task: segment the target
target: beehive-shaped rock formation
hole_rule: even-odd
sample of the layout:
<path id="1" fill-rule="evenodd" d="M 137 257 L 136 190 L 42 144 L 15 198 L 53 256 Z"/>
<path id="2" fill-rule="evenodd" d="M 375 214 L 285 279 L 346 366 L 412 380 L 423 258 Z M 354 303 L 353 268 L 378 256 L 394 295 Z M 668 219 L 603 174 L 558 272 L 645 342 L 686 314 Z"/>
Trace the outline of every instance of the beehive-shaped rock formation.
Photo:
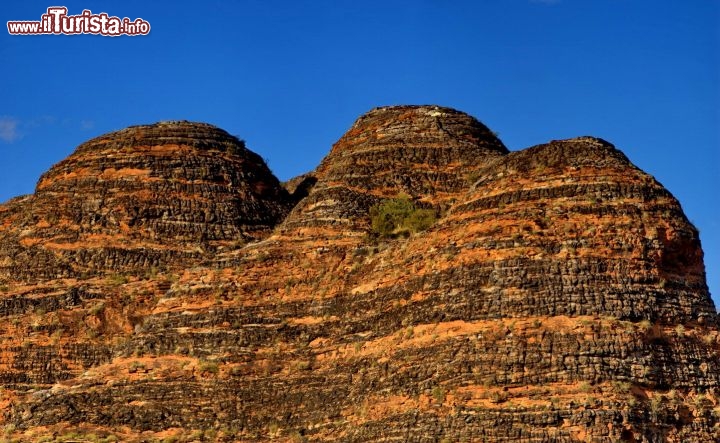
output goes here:
<path id="1" fill-rule="evenodd" d="M 488 128 L 471 116 L 453 109 L 436 106 L 388 106 L 374 109 L 360 117 L 333 147 L 328 155 L 311 175 L 314 181 L 313 191 L 294 211 L 285 223 L 285 227 L 302 226 L 335 226 L 344 230 L 364 229 L 367 225 L 367 209 L 382 198 L 404 194 L 431 205 L 447 204 L 467 188 L 468 178 L 476 170 L 491 160 L 507 153 L 507 149 Z"/>
<path id="2" fill-rule="evenodd" d="M 8 256 L 2 269 L 7 277 L 68 277 L 104 271 L 116 272 L 186 264 L 208 252 L 263 238 L 284 217 L 291 207 L 289 196 L 258 155 L 246 149 L 242 141 L 218 128 L 208 124 L 177 121 L 132 127 L 98 137 L 79 146 L 73 154 L 53 167 L 40 178 L 34 195 L 14 202 L 3 210 L 6 227 L 0 240 L 5 245 L 0 252 Z"/>
<path id="3" fill-rule="evenodd" d="M 0 206 L 0 252 L 4 272 L 0 310 L 0 369 L 2 420 L 8 437 L 24 441 L 58 438 L 72 429 L 74 441 L 113 435 L 126 442 L 174 439 L 181 441 L 334 441 L 703 442 L 720 441 L 720 343 L 717 313 L 708 292 L 699 236 L 672 195 L 608 142 L 590 136 L 557 141 L 510 153 L 486 127 L 465 113 L 434 106 L 398 106 L 373 109 L 354 124 L 315 170 L 281 187 L 259 158 L 236 139 L 206 124 L 178 123 L 131 128 L 92 140 L 41 178 L 36 194 Z M 371 233 L 371 206 L 402 193 L 438 214 L 429 229 L 402 238 L 383 238 Z M 140 258 L 119 263 L 105 258 L 112 248 Z"/>

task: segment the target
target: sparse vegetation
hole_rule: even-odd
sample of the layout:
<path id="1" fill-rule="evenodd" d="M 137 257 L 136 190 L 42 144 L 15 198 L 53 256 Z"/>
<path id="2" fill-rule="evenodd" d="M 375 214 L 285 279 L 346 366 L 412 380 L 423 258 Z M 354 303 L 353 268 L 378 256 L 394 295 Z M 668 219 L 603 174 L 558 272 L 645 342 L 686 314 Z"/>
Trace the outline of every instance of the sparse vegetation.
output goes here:
<path id="1" fill-rule="evenodd" d="M 655 417 L 655 420 L 657 420 L 657 417 L 660 413 L 662 409 L 663 399 L 664 398 L 660 395 L 654 395 L 650 400 L 650 410 L 651 414 Z"/>
<path id="2" fill-rule="evenodd" d="M 467 180 L 470 185 L 474 185 L 478 180 L 481 176 L 480 171 L 471 171 L 467 176 Z"/>
<path id="3" fill-rule="evenodd" d="M 630 383 L 626 382 L 614 381 L 616 382 L 612 382 L 613 389 L 618 393 L 622 394 L 626 394 L 630 393 L 632 386 Z"/>
<path id="4" fill-rule="evenodd" d="M 146 270 L 144 277 L 147 280 L 153 280 L 157 278 L 159 272 L 157 268 L 153 266 Z"/>
<path id="5" fill-rule="evenodd" d="M 279 433 L 280 429 L 279 424 L 275 422 L 273 422 L 268 425 L 268 432 L 270 435 L 271 436 L 275 436 Z"/>
<path id="6" fill-rule="evenodd" d="M 145 364 L 141 362 L 137 361 L 135 361 L 130 365 L 129 370 L 129 372 L 133 373 L 138 371 L 139 370 L 144 370 L 145 368 Z"/>
<path id="7" fill-rule="evenodd" d="M 405 339 L 411 339 L 414 335 L 414 330 L 413 326 L 408 326 L 405 331 Z"/>
<path id="8" fill-rule="evenodd" d="M 678 324 L 675 329 L 676 335 L 679 337 L 684 337 L 685 335 L 685 328 L 682 324 Z"/>
<path id="9" fill-rule="evenodd" d="M 642 332 L 646 333 L 650 331 L 653 327 L 653 323 L 646 319 L 641 321 L 638 325 L 639 328 Z"/>
<path id="10" fill-rule="evenodd" d="M 208 373 L 217 374 L 219 371 L 219 367 L 218 363 L 214 361 L 202 360 L 198 363 L 198 368 L 201 373 L 208 372 Z"/>
<path id="11" fill-rule="evenodd" d="M 396 197 L 374 205 L 370 208 L 371 226 L 372 232 L 380 237 L 387 238 L 392 238 L 400 236 L 408 236 L 411 234 L 426 230 L 435 223 L 437 216 L 436 212 L 432 209 L 419 208 L 407 195 L 401 194 Z"/>
<path id="12" fill-rule="evenodd" d="M 105 304 L 104 302 L 100 302 L 92 307 L 91 309 L 90 307 L 89 313 L 94 316 L 96 316 L 102 313 L 105 309 Z"/>
<path id="13" fill-rule="evenodd" d="M 445 400 L 446 394 L 445 390 L 441 387 L 439 386 L 435 386 L 432 391 L 432 396 L 434 400 L 438 403 L 443 403 Z"/>
<path id="14" fill-rule="evenodd" d="M 312 366 L 310 361 L 301 361 L 297 362 L 297 369 L 300 370 L 309 370 L 313 367 Z"/>
<path id="15" fill-rule="evenodd" d="M 508 397 L 507 393 L 502 391 L 493 391 L 491 395 L 490 396 L 490 401 L 493 403 L 498 404 L 503 403 L 507 401 Z"/>
<path id="16" fill-rule="evenodd" d="M 588 393 L 592 391 L 592 388 L 590 384 L 586 382 L 580 383 L 579 390 L 584 393 Z"/>
<path id="17" fill-rule="evenodd" d="M 113 274 L 108 277 L 108 283 L 113 286 L 119 286 L 128 283 L 129 280 L 127 276 L 120 274 Z"/>
<path id="18" fill-rule="evenodd" d="M 298 431 L 293 431 L 290 435 L 290 440 L 293 442 L 298 442 L 298 443 L 307 441 L 305 437 Z"/>

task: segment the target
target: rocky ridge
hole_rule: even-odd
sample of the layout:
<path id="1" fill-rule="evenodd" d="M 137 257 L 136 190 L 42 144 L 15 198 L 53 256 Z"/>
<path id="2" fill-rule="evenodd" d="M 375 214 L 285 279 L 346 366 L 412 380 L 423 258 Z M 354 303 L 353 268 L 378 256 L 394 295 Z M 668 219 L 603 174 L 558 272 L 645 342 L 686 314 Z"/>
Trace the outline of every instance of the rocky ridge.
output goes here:
<path id="1" fill-rule="evenodd" d="M 435 106 L 395 106 L 375 109 L 359 118 L 315 170 L 281 186 L 261 159 L 236 138 L 210 125 L 178 121 L 134 127 L 90 140 L 40 178 L 35 195 L 12 200 L 0 208 L 0 274 L 2 278 L 0 375 L 6 437 L 23 441 L 62 441 L 64 436 L 129 441 L 270 441 L 598 441 L 714 441 L 720 439 L 718 315 L 708 293 L 698 232 L 686 218 L 676 198 L 608 142 L 590 136 L 556 141 L 511 153 L 485 125 L 463 112 Z M 428 230 L 398 239 L 377 238 L 370 230 L 369 208 L 400 193 L 437 212 L 438 219 Z"/>

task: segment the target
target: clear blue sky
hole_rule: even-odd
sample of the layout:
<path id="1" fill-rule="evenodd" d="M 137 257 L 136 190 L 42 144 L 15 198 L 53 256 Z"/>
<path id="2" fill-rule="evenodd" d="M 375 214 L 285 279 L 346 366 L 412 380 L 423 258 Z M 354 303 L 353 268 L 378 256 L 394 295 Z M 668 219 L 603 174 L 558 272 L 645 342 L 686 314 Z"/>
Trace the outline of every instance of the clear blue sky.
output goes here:
<path id="1" fill-rule="evenodd" d="M 608 140 L 624 151 L 635 164 L 652 174 L 680 200 L 689 218 L 701 230 L 711 291 L 720 302 L 720 220 L 720 1 L 550 0 L 279 1 L 273 0 L 188 2 L 96 1 L 39 2 L 31 1 L 1 3 L 0 62 L 0 200 L 32 192 L 38 176 L 90 137 L 131 125 L 175 118 L 211 122 L 246 140 L 250 148 L 264 156 L 281 180 L 313 169 L 357 116 L 376 106 L 392 104 L 441 104 L 470 113 L 498 132 L 509 149 L 517 150 L 554 139 L 593 134 Z M 10 36 L 4 26 L 7 20 L 38 20 L 48 6 L 67 5 L 70 14 L 80 14 L 84 9 L 151 22 L 151 34 L 142 37 L 62 36 Z"/>

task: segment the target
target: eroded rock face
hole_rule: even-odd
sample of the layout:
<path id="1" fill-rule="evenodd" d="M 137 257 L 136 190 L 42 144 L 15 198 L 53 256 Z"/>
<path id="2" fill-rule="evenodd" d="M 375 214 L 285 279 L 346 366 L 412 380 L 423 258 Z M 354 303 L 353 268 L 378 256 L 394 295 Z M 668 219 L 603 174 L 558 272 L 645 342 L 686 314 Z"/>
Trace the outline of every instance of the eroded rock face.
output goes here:
<path id="1" fill-rule="evenodd" d="M 372 191 L 391 196 L 400 192 L 422 197 L 457 193 L 466 189 L 466 176 L 492 158 L 507 154 L 508 150 L 488 128 L 473 117 L 452 109 L 435 106 L 392 106 L 374 109 L 359 118 L 335 145 L 319 167 L 317 175 L 329 183 L 342 183 L 348 187 Z"/>
<path id="2" fill-rule="evenodd" d="M 263 238 L 284 217 L 291 207 L 289 196 L 258 155 L 246 149 L 242 141 L 220 129 L 208 124 L 179 121 L 132 127 L 96 138 L 80 145 L 73 154 L 52 168 L 39 179 L 35 195 L 5 207 L 5 228 L 1 240 L 5 245 L 0 253 L 9 253 L 5 273 L 26 278 L 69 276 L 100 271 L 162 267 L 200 257 L 206 252 Z"/>
<path id="3" fill-rule="evenodd" d="M 72 429 L 134 441 L 168 437 L 230 441 L 480 441 L 710 442 L 720 440 L 720 343 L 717 314 L 708 293 L 698 234 L 673 196 L 608 142 L 590 136 L 557 141 L 510 153 L 484 125 L 457 110 L 429 106 L 380 107 L 358 119 L 316 170 L 280 186 L 256 155 L 239 148 L 237 140 L 210 126 L 184 123 L 169 131 L 162 129 L 134 145 L 130 129 L 93 140 L 41 178 L 36 195 L 13 200 L 3 208 L 0 252 L 16 260 L 36 260 L 33 276 L 10 270 L 1 304 L 0 369 L 2 418 L 17 438 L 31 440 Z M 91 235 L 119 235 L 140 256 L 171 250 L 173 267 L 142 274 L 135 268 L 105 263 L 116 275 L 89 274 L 66 279 L 43 273 L 50 260 L 67 258 L 51 246 L 57 238 L 22 220 L 53 196 L 59 202 L 57 213 L 78 223 L 59 232 L 78 231 L 74 258 L 96 248 Z M 403 239 L 379 241 L 368 235 L 370 205 L 402 192 L 442 214 L 430 229 Z M 158 181 L 178 193 L 154 194 L 153 174 L 139 181 L 141 166 L 153 161 Z M 104 196 L 109 213 L 73 197 L 80 188 L 85 195 Z M 201 208 L 233 215 L 194 219 Z M 176 148 L 188 153 L 185 167 L 171 154 Z M 112 159 L 112 172 L 100 172 L 101 157 Z M 77 267 L 108 269 L 97 263 L 78 261 Z M 182 251 L 197 255 L 183 263 Z"/>
<path id="4" fill-rule="evenodd" d="M 469 177 L 478 169 L 493 159 L 506 154 L 508 150 L 487 127 L 471 116 L 452 109 L 436 106 L 392 106 L 373 109 L 359 118 L 350 129 L 332 148 L 329 154 L 312 174 L 316 179 L 313 190 L 285 222 L 284 227 L 313 226 L 337 227 L 346 231 L 363 230 L 367 227 L 367 209 L 382 198 L 395 196 L 402 193 L 432 205 L 447 205 L 467 188 Z"/>
<path id="5" fill-rule="evenodd" d="M 453 207 L 445 228 L 454 230 L 453 242 L 460 247 L 490 251 L 499 258 L 488 271 L 469 271 L 476 277 L 486 275 L 501 288 L 495 299 L 489 301 L 485 311 L 505 316 L 524 315 L 606 315 L 630 321 L 647 320 L 669 322 L 715 321 L 716 313 L 708 292 L 698 232 L 686 218 L 677 200 L 652 177 L 638 169 L 619 151 L 606 141 L 591 136 L 555 141 L 510 154 L 478 174 L 478 180 L 463 202 Z"/>

